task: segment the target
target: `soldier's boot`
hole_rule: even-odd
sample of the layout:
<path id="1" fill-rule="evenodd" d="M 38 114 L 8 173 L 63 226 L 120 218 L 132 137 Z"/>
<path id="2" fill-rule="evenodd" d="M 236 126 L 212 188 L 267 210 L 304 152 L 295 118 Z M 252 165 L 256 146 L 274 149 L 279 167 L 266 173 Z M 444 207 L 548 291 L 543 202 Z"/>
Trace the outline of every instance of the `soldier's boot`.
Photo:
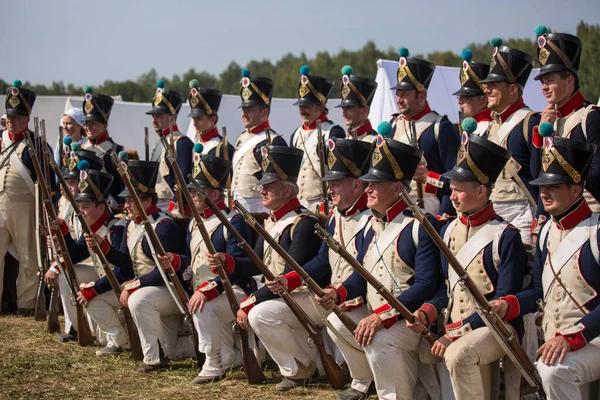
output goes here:
<path id="1" fill-rule="evenodd" d="M 276 385 L 276 391 L 288 391 L 296 387 L 306 385 L 314 374 L 316 370 L 316 364 L 311 360 L 308 366 L 305 366 L 297 360 L 296 360 L 298 367 L 298 372 L 294 376 L 288 377 L 284 376 L 282 381 Z"/>

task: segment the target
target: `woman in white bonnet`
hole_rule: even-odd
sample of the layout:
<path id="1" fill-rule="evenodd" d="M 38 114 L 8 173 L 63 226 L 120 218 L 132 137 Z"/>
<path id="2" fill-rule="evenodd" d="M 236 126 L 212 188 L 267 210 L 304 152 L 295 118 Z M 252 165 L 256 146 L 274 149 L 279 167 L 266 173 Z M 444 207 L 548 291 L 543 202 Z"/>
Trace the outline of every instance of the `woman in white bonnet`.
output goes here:
<path id="1" fill-rule="evenodd" d="M 71 107 L 65 111 L 62 117 L 62 124 L 63 138 L 71 137 L 72 143 L 78 143 L 82 144 L 87 141 L 84 128 L 84 119 L 82 108 L 75 108 Z M 64 147 L 64 143 L 57 143 L 55 154 L 55 159 L 58 165 L 61 165 L 60 160 L 60 146 Z M 62 151 L 71 151 L 65 148 Z"/>

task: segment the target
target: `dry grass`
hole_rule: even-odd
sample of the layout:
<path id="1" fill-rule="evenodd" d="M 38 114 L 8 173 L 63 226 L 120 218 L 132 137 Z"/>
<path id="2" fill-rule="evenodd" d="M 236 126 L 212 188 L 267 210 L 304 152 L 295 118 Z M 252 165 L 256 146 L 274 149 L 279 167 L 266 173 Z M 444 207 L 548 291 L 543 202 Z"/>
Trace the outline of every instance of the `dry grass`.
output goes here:
<path id="1" fill-rule="evenodd" d="M 173 363 L 169 370 L 147 374 L 135 373 L 136 364 L 128 354 L 115 358 L 102 358 L 95 356 L 95 347 L 82 348 L 75 344 L 63 344 L 58 342 L 55 335 L 47 334 L 44 322 L 36 322 L 31 318 L 1 316 L 0 321 L 0 399 L 138 399 L 259 399 L 263 400 L 280 399 L 335 399 L 338 392 L 327 385 L 310 385 L 305 388 L 298 388 L 284 394 L 275 391 L 274 384 L 279 381 L 278 374 L 272 369 L 266 370 L 267 384 L 256 386 L 248 385 L 242 370 L 232 371 L 224 381 L 195 388 L 189 382 L 198 374 L 192 367 L 192 359 Z"/>

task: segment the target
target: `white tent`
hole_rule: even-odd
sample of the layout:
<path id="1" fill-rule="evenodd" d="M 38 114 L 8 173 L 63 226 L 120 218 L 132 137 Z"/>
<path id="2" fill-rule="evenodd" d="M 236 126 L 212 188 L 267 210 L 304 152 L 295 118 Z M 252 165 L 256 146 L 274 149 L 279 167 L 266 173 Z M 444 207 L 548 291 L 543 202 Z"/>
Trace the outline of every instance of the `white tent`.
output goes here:
<path id="1" fill-rule="evenodd" d="M 451 95 L 460 88 L 459 67 L 449 67 L 437 66 L 428 89 L 428 100 L 431 108 L 441 114 L 447 115 L 452 122 L 458 122 L 458 113 L 459 109 L 456 96 Z M 398 61 L 384 60 L 377 60 L 378 68 L 376 78 L 378 86 L 370 111 L 369 118 L 375 128 L 381 121 L 390 120 L 390 115 L 399 112 L 395 100 L 395 93 L 391 88 L 397 84 L 397 75 Z M 524 101 L 531 109 L 540 111 L 547 106 L 547 102 L 541 91 L 540 83 L 532 79 L 540 70 L 535 68 L 531 73 L 524 90 Z"/>

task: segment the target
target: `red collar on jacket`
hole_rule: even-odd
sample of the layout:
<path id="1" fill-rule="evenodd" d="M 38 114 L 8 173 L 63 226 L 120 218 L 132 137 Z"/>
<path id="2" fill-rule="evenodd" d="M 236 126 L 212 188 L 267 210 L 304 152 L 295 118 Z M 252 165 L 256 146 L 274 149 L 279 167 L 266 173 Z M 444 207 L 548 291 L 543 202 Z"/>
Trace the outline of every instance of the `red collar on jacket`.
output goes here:
<path id="1" fill-rule="evenodd" d="M 361 195 L 350 208 L 345 211 L 340 211 L 340 214 L 344 216 L 351 216 L 356 214 L 357 213 L 361 212 L 367 208 L 367 194 L 363 192 Z"/>
<path id="2" fill-rule="evenodd" d="M 486 109 L 475 116 L 474 118 L 479 124 L 479 122 L 490 121 L 493 119 L 491 115 L 492 110 Z"/>
<path id="3" fill-rule="evenodd" d="M 479 210 L 473 213 L 468 215 L 464 213 L 460 214 L 460 218 L 459 219 L 462 224 L 473 227 L 482 225 L 494 219 L 497 215 L 493 207 L 493 203 L 489 202 L 489 203 Z"/>
<path id="4" fill-rule="evenodd" d="M 391 221 L 407 208 L 407 204 L 402 200 L 400 200 L 396 203 L 386 211 L 386 221 L 389 222 Z"/>
<path id="5" fill-rule="evenodd" d="M 503 123 L 515 112 L 520 109 L 527 107 L 526 106 L 522 97 L 519 98 L 519 99 L 512 104 L 506 109 L 501 113 L 499 115 L 500 122 Z"/>
<path id="6" fill-rule="evenodd" d="M 557 117 L 559 118 L 566 117 L 574 111 L 578 109 L 587 101 L 583 94 L 578 90 L 562 105 L 557 107 Z"/>
<path id="7" fill-rule="evenodd" d="M 420 111 L 411 116 L 407 116 L 401 115 L 401 117 L 405 120 L 412 120 L 417 121 L 419 120 L 427 114 L 431 112 L 431 109 L 428 103 L 426 103 L 423 109 Z"/>
<path id="8" fill-rule="evenodd" d="M 203 217 L 207 219 L 214 215 L 214 212 L 208 207 L 206 207 L 201 213 Z M 223 210 L 227 208 L 227 206 L 224 201 L 220 201 L 215 205 L 217 206 L 219 210 Z"/>
<path id="9" fill-rule="evenodd" d="M 219 136 L 218 128 L 217 127 L 213 127 L 213 128 L 207 131 L 200 134 L 199 138 L 200 142 L 204 143 L 207 142 L 212 139 Z"/>
<path id="10" fill-rule="evenodd" d="M 162 134 L 163 136 L 167 136 L 172 133 L 174 132 L 178 132 L 179 130 L 177 124 L 176 124 L 172 126 L 171 125 L 171 129 L 167 128 L 162 130 Z"/>
<path id="11" fill-rule="evenodd" d="M 99 145 L 104 142 L 108 140 L 109 140 L 109 135 L 107 131 L 105 131 L 105 132 L 95 139 L 89 138 L 90 142 L 94 145 Z"/>
<path id="12" fill-rule="evenodd" d="M 300 202 L 297 197 L 294 197 L 291 199 L 283 205 L 278 209 L 274 211 L 271 212 L 271 218 L 276 222 L 278 221 L 287 214 L 292 211 L 295 210 L 301 206 Z"/>
<path id="13" fill-rule="evenodd" d="M 302 126 L 302 130 L 312 130 L 316 129 L 317 125 L 317 121 L 321 121 L 321 123 L 323 123 L 328 121 L 328 117 L 324 114 L 322 114 L 314 121 L 309 124 L 308 126 L 303 124 Z"/>
<path id="14" fill-rule="evenodd" d="M 573 228 L 582 221 L 589 217 L 592 212 L 587 203 L 582 196 L 564 213 L 556 217 L 557 218 L 553 217 L 554 222 L 555 222 L 560 230 L 569 230 Z"/>
<path id="15" fill-rule="evenodd" d="M 262 132 L 271 127 L 270 126 L 268 119 L 262 123 L 248 130 L 247 131 L 252 134 L 257 134 Z"/>
<path id="16" fill-rule="evenodd" d="M 352 130 L 357 137 L 367 134 L 373 131 L 372 124 L 371 126 L 370 120 L 367 119 L 364 123 L 355 130 Z M 352 137 L 351 135 L 348 136 Z"/>
<path id="17" fill-rule="evenodd" d="M 149 208 L 145 210 L 146 216 L 150 216 L 152 214 L 156 212 L 159 212 L 160 210 L 158 206 L 154 204 L 152 204 Z M 142 218 L 140 216 L 136 216 L 133 221 L 137 224 L 139 224 L 142 222 Z"/>
<path id="18" fill-rule="evenodd" d="M 105 211 L 105 212 L 95 223 L 90 226 L 91 231 L 94 233 L 103 226 L 106 222 L 110 220 L 111 214 L 107 211 Z"/>
<path id="19" fill-rule="evenodd" d="M 23 138 L 24 134 L 28 131 L 28 128 L 27 128 L 21 132 L 14 134 L 9 131 L 8 134 L 9 138 L 11 141 L 15 142 Z"/>

